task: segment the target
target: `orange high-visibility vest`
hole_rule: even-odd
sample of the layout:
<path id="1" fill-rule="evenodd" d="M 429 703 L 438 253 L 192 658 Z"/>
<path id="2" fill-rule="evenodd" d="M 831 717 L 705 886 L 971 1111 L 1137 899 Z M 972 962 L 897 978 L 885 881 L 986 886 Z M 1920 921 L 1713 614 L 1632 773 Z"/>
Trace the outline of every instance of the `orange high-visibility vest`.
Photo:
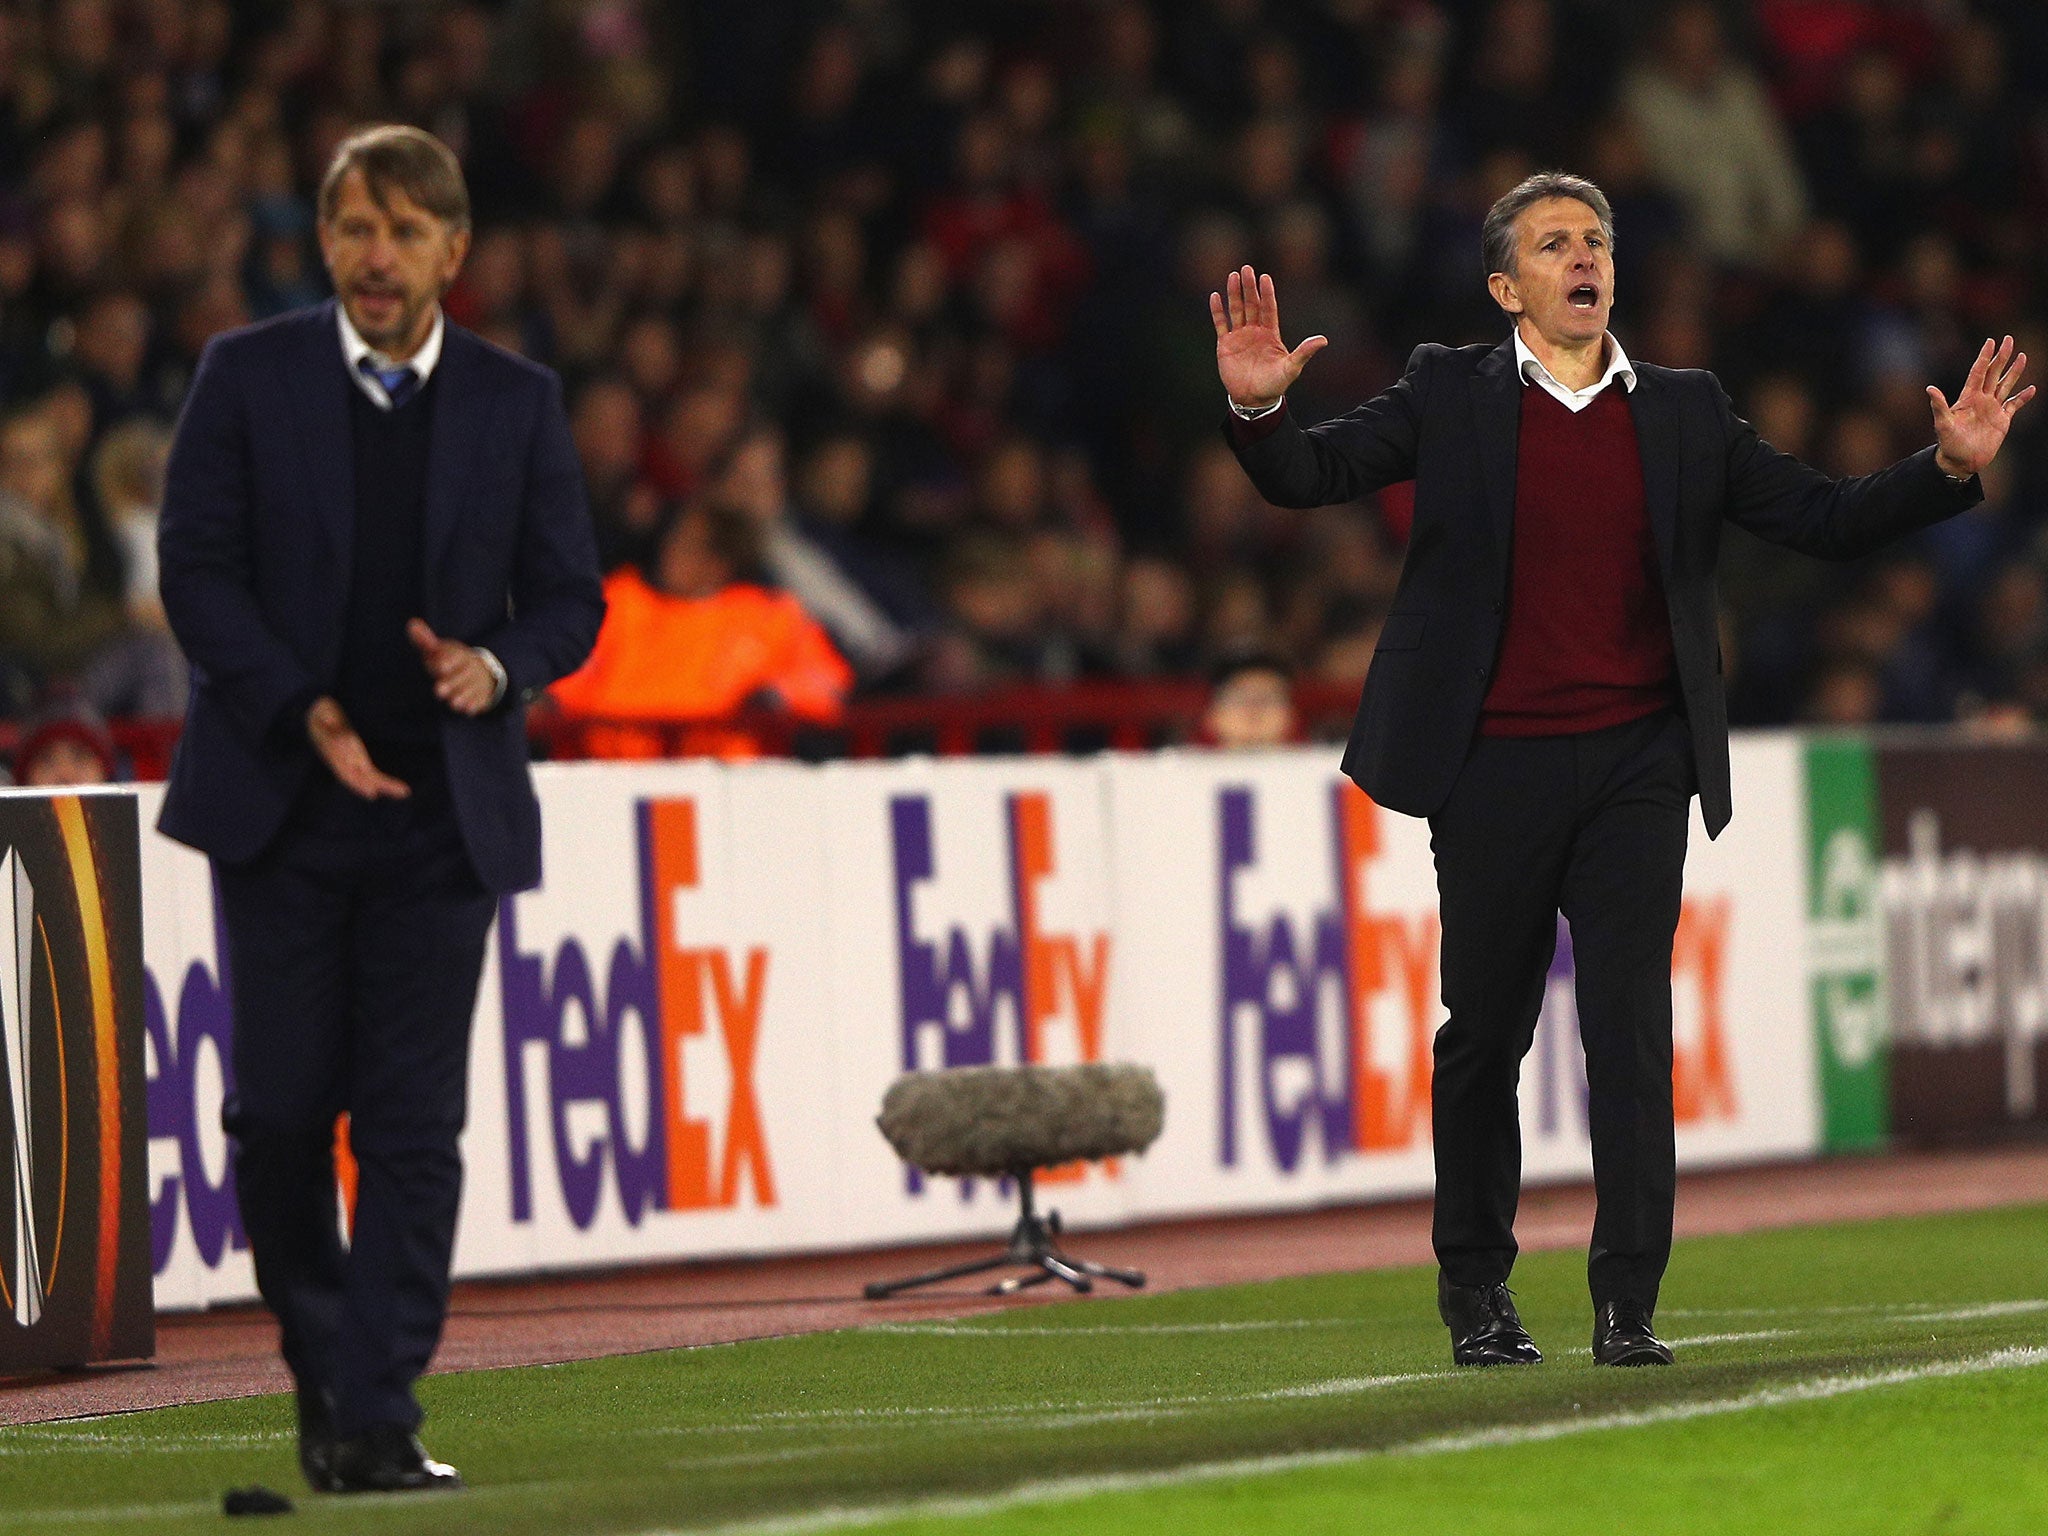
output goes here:
<path id="1" fill-rule="evenodd" d="M 794 716 L 827 725 L 838 720 L 854 675 L 823 630 L 789 594 L 749 584 L 733 584 L 706 598 L 678 598 L 657 591 L 633 568 L 625 566 L 605 581 L 607 613 L 593 652 L 580 670 L 554 685 L 552 693 L 566 715 L 584 718 L 715 721 L 728 719 L 765 691 L 771 691 Z M 641 756 L 649 753 L 631 749 L 607 755 Z"/>

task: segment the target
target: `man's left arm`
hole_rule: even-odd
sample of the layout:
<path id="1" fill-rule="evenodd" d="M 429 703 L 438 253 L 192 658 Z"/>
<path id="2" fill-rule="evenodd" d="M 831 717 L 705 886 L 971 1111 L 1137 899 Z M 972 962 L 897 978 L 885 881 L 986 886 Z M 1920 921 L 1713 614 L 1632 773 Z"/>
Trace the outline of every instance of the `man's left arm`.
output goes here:
<path id="1" fill-rule="evenodd" d="M 521 703 L 581 665 L 593 647 L 605 610 L 597 550 L 582 468 L 573 444 L 558 378 L 549 374 L 532 439 L 513 570 L 508 620 L 474 642 L 495 657 L 504 670 L 506 685 L 500 703 Z"/>
<path id="2" fill-rule="evenodd" d="M 1963 511 L 1983 499 L 1977 473 L 1997 455 L 2015 413 L 2034 395 L 2034 386 L 2018 387 L 2026 359 L 2007 337 L 2001 346 L 1987 340 L 1953 406 L 1931 385 L 1928 390 L 1938 442 L 1874 474 L 1837 481 L 1771 447 L 1738 415 L 1717 383 L 1714 390 L 1727 441 L 1727 517 L 1760 537 L 1820 558 L 1847 559 L 1866 554 L 1899 537 Z"/>

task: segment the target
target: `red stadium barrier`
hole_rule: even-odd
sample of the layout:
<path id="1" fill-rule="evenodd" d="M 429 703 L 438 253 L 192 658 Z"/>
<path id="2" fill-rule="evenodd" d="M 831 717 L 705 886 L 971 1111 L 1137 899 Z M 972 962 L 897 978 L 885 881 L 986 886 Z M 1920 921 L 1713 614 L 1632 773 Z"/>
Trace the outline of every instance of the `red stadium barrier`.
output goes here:
<path id="1" fill-rule="evenodd" d="M 1006 687 L 977 694 L 866 699 L 849 704 L 838 723 L 819 726 L 764 709 L 722 720 L 604 721 L 537 712 L 530 725 L 537 748 L 550 759 L 597 757 L 779 756 L 811 759 L 872 758 L 921 753 L 939 755 L 1082 753 L 1101 750 L 1145 750 L 1199 741 L 1209 688 L 1197 680 L 1162 680 Z M 1342 738 L 1358 698 L 1355 687 L 1310 682 L 1294 689 L 1303 739 Z"/>
<path id="2" fill-rule="evenodd" d="M 940 755 L 1084 753 L 1099 750 L 1141 750 L 1197 742 L 1209 689 L 1197 680 L 1083 683 L 1064 687 L 1016 686 L 969 695 L 880 698 L 851 702 L 836 725 L 812 725 L 766 709 L 720 720 L 613 721 L 566 718 L 546 708 L 534 712 L 529 729 L 538 755 L 555 761 L 592 757 L 791 756 L 809 759 L 872 758 L 921 753 Z M 109 723 L 114 742 L 133 780 L 159 781 L 165 778 L 182 723 L 173 719 L 123 719 Z M 1294 691 L 1303 739 L 1342 739 L 1358 697 L 1351 685 L 1302 683 Z M 0 754 L 12 755 L 23 735 L 19 722 L 0 722 Z"/>

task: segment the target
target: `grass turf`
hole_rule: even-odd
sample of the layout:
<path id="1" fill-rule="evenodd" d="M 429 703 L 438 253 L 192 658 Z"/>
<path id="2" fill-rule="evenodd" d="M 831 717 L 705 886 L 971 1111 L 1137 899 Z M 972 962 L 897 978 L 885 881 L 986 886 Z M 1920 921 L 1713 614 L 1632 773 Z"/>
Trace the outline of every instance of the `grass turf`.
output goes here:
<path id="1" fill-rule="evenodd" d="M 2048 1206 L 1796 1230 L 1682 1243 L 1658 1314 L 1682 1361 L 1675 1370 L 1619 1372 L 1592 1367 L 1580 1258 L 1528 1255 L 1516 1273 L 1525 1318 L 1551 1358 L 1541 1367 L 1481 1373 L 1452 1371 L 1426 1271 L 1376 1272 L 1008 1312 L 1004 1314 L 429 1380 L 430 1447 L 461 1466 L 474 1487 L 456 1498 L 339 1501 L 300 1494 L 285 1400 L 272 1398 L 0 1431 L 0 1527 L 10 1532 L 216 1529 L 223 1488 L 262 1480 L 299 1498 L 298 1525 L 340 1531 L 517 1533 L 689 1529 L 765 1520 L 813 1529 L 845 1510 L 896 1533 L 1037 1531 L 1051 1520 L 1076 1531 L 1641 1532 L 2040 1532 L 2048 1517 Z M 1050 1479 L 1080 1479 L 1051 1510 L 1013 1492 Z"/>

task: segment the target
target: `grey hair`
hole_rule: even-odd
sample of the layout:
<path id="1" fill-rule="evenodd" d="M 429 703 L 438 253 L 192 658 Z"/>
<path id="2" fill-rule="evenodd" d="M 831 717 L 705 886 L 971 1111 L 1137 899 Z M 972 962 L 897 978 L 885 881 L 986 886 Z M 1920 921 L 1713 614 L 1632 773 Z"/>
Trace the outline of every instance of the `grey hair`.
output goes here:
<path id="1" fill-rule="evenodd" d="M 1481 228 L 1482 255 L 1487 275 L 1497 272 L 1515 275 L 1516 249 L 1515 222 L 1528 207 L 1549 198 L 1567 198 L 1581 201 L 1593 210 L 1611 252 L 1614 244 L 1613 214 L 1608 198 L 1591 180 L 1564 171 L 1548 170 L 1532 174 L 1500 197 L 1491 207 Z"/>

